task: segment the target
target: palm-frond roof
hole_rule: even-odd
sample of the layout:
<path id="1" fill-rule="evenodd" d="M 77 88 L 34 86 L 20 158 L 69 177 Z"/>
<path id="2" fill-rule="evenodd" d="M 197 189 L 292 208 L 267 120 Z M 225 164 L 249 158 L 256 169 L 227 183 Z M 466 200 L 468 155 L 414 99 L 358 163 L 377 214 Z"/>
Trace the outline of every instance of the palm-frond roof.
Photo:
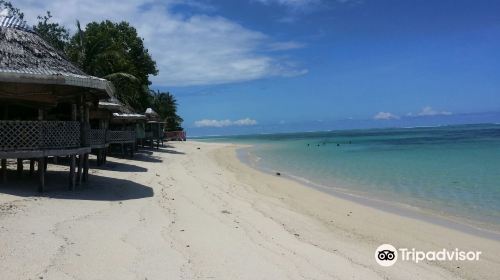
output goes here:
<path id="1" fill-rule="evenodd" d="M 0 82 L 48 85 L 57 85 L 82 88 L 87 88 L 89 92 L 104 98 L 112 96 L 113 90 L 112 84 L 106 80 L 88 75 L 70 62 L 54 48 L 31 29 L 23 20 L 11 15 L 5 10 L 0 10 Z"/>

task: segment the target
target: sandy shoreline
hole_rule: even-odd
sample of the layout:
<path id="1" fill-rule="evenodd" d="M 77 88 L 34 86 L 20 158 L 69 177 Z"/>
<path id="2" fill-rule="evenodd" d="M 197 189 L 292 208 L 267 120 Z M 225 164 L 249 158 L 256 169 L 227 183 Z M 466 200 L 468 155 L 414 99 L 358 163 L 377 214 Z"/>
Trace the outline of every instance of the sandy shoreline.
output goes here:
<path id="1" fill-rule="evenodd" d="M 340 189 L 333 187 L 320 185 L 303 178 L 288 174 L 280 170 L 272 170 L 261 166 L 254 160 L 250 159 L 249 150 L 252 147 L 240 145 L 236 152 L 239 160 L 245 164 L 257 170 L 267 174 L 274 175 L 277 171 L 283 177 L 314 189 L 318 190 L 327 194 L 336 196 L 338 198 L 347 200 L 390 213 L 427 222 L 463 232 L 490 239 L 500 242 L 500 228 L 496 225 L 487 225 L 483 223 L 479 223 L 462 217 L 456 217 L 435 212 L 401 203 L 384 201 L 370 196 L 363 193 L 351 193 L 346 189 Z"/>
<path id="2" fill-rule="evenodd" d="M 110 158 L 109 164 L 101 169 L 92 169 L 91 185 L 72 193 L 64 190 L 65 176 L 51 170 L 48 178 L 57 190 L 52 190 L 42 196 L 35 195 L 33 182 L 11 180 L 8 184 L 0 186 L 0 268 L 3 279 L 114 279 L 472 279 L 498 279 L 500 275 L 500 242 L 457 231 L 438 225 L 382 211 L 347 200 L 328 195 L 287 179 L 258 171 L 240 162 L 237 157 L 234 145 L 188 142 L 173 143 L 171 147 L 157 151 L 141 152 L 132 160 Z M 374 249 L 383 243 L 390 243 L 398 247 L 417 248 L 421 250 L 438 250 L 443 248 L 482 251 L 481 259 L 476 262 L 399 262 L 389 268 L 380 267 L 374 260 Z"/>

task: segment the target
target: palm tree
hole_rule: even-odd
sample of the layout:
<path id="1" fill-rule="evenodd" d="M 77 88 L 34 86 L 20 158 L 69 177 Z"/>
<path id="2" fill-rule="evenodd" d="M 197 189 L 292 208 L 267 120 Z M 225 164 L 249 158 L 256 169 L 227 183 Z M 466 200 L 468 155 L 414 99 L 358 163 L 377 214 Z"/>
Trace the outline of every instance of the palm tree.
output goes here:
<path id="1" fill-rule="evenodd" d="M 87 25 L 87 30 L 83 31 L 79 21 L 76 21 L 77 31 L 71 40 L 68 49 L 68 57 L 82 68 L 86 73 L 107 79 L 111 81 L 115 87 L 115 92 L 116 96 L 120 101 L 134 109 L 141 112 L 151 105 L 152 98 L 150 95 L 148 87 L 149 83 L 148 78 L 148 74 L 156 74 L 157 70 L 154 62 L 141 44 L 143 40 L 135 36 L 135 29 L 126 23 L 115 24 L 111 22 L 107 21 L 99 23 L 94 22 Z M 136 52 L 142 52 L 142 57 L 138 60 L 128 52 L 133 47 Z M 136 41 L 131 43 L 132 46 L 127 46 L 128 41 Z M 120 42 L 120 40 L 125 40 L 126 42 Z"/>
<path id="2" fill-rule="evenodd" d="M 151 91 L 151 95 L 153 96 L 153 110 L 155 110 L 166 123 L 166 129 L 169 131 L 182 131 L 183 129 L 181 126 L 183 120 L 177 113 L 177 109 L 178 105 L 177 101 L 173 95 L 169 92 Z"/>

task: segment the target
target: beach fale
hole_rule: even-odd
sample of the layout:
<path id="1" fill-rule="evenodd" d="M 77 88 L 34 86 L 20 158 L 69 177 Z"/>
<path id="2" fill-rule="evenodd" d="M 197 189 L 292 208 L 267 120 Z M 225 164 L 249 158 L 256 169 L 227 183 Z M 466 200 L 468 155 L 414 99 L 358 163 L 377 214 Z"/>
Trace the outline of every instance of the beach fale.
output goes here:
<path id="1" fill-rule="evenodd" d="M 107 154 L 109 149 L 119 148 L 123 157 L 127 152 L 132 156 L 136 148 L 136 144 L 145 137 L 140 138 L 140 135 L 144 135 L 144 124 L 147 118 L 143 115 L 134 113 L 132 109 L 128 108 L 117 100 L 113 99 L 107 101 L 99 100 L 99 106 L 90 111 L 90 123 L 93 131 L 99 132 L 103 137 L 101 142 L 101 137 L 93 139 L 96 141 L 99 140 L 96 146 L 92 146 L 93 151 L 97 156 L 97 161 L 98 165 L 105 163 Z"/>
<path id="2" fill-rule="evenodd" d="M 7 170 L 7 159 L 17 159 L 17 170 L 20 175 L 23 169 L 23 160 L 30 160 L 30 175 L 34 172 L 35 162 L 38 162 L 39 190 L 43 191 L 45 183 L 45 176 L 48 158 L 66 157 L 70 158 L 69 185 L 72 190 L 81 180 L 86 181 L 89 167 L 88 156 L 91 151 L 91 144 L 97 146 L 103 144 L 101 131 L 91 130 L 89 120 L 89 108 L 97 105 L 99 99 L 107 99 L 112 97 L 113 87 L 107 80 L 87 75 L 63 57 L 60 53 L 41 38 L 22 20 L 11 15 L 3 13 L 0 17 L 0 99 L 2 103 L 0 107 L 0 154 L 2 179 L 6 180 Z"/>
<path id="3" fill-rule="evenodd" d="M 164 122 L 161 120 L 159 115 L 151 108 L 147 108 L 145 114 L 147 118 L 147 121 L 145 129 L 145 139 L 152 149 L 156 143 L 156 148 L 159 148 L 160 144 L 163 145 L 164 137 Z"/>
<path id="4" fill-rule="evenodd" d="M 146 118 L 144 115 L 131 112 L 115 112 L 112 117 L 110 125 L 110 129 L 108 132 L 108 141 L 110 144 L 110 149 L 114 146 L 120 146 L 122 155 L 125 156 L 126 150 L 133 157 L 137 142 L 138 142 L 138 138 L 141 134 L 141 128 L 143 128 Z"/>

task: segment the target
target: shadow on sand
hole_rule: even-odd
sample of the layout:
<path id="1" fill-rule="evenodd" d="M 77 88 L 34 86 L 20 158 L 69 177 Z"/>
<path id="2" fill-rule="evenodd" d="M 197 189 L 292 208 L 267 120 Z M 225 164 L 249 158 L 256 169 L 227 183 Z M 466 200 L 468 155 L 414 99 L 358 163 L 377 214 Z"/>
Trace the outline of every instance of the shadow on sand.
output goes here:
<path id="1" fill-rule="evenodd" d="M 146 149 L 148 150 L 143 149 L 136 152 L 136 154 L 152 155 L 154 152 L 159 153 L 163 153 L 176 154 L 183 155 L 186 153 L 171 149 L 168 148 L 175 148 L 167 145 L 166 147 L 161 147 L 158 149 Z"/>
<path id="2" fill-rule="evenodd" d="M 98 166 L 97 163 L 96 159 L 91 159 L 89 160 L 91 168 L 91 169 L 100 170 L 106 170 L 120 172 L 147 172 L 148 170 L 149 169 L 136 165 L 132 164 L 113 161 L 108 157 L 108 159 L 105 164 Z M 130 161 L 133 162 L 133 159 Z"/>
<path id="3" fill-rule="evenodd" d="M 147 186 L 128 180 L 102 176 L 93 174 L 89 175 L 89 182 L 85 183 L 77 187 L 75 191 L 68 191 L 68 172 L 64 171 L 54 171 L 48 170 L 46 180 L 46 191 L 42 193 L 37 192 L 37 176 L 30 177 L 25 173 L 21 178 L 17 178 L 15 170 L 8 173 L 8 181 L 0 184 L 0 193 L 24 197 L 47 197 L 55 199 L 85 200 L 108 201 L 114 201 L 138 199 L 150 197 L 154 195 L 153 189 Z"/>
<path id="4" fill-rule="evenodd" d="M 177 154 L 182 155 L 186 154 L 183 152 L 179 152 L 181 151 L 173 150 L 164 148 L 162 149 L 154 150 L 157 152 L 162 153 Z"/>
<path id="5" fill-rule="evenodd" d="M 90 170 L 106 170 L 120 172 L 147 172 L 148 169 L 140 166 L 128 163 L 118 162 L 109 159 L 113 157 L 108 157 L 106 164 L 101 165 L 97 165 L 97 161 L 95 157 L 89 158 Z M 56 164 L 53 159 L 50 160 L 49 165 L 56 165 L 68 167 L 69 165 L 69 159 L 65 158 L 59 158 Z M 130 161 L 133 163 L 133 160 Z"/>
<path id="6" fill-rule="evenodd" d="M 131 161 L 148 162 L 156 163 L 160 163 L 164 161 L 159 157 L 153 156 L 155 155 L 150 155 L 139 153 L 135 153 L 133 158 L 131 158 Z"/>
<path id="7" fill-rule="evenodd" d="M 117 162 L 112 162 L 111 159 L 113 158 L 117 158 L 126 159 L 131 162 L 143 162 L 160 163 L 164 161 L 159 157 L 153 155 L 153 152 L 159 150 L 146 150 L 142 149 L 134 152 L 134 156 L 132 157 L 122 157 L 121 155 L 111 154 L 107 156 L 107 161 L 105 165 L 111 164 L 115 164 Z M 116 164 L 120 164 L 122 163 L 118 163 Z M 95 168 L 95 164 L 94 167 L 92 168 Z"/>

